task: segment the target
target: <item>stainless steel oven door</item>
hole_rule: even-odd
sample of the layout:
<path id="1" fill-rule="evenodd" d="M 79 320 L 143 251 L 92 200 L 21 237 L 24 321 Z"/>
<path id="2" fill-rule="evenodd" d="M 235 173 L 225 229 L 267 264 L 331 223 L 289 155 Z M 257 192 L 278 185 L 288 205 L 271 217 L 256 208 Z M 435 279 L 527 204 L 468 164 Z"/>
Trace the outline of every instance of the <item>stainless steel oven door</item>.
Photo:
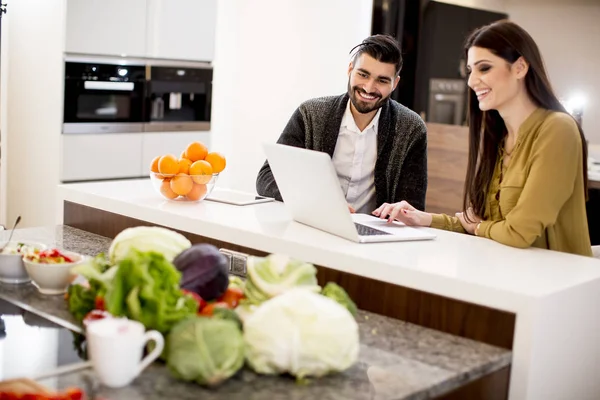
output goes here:
<path id="1" fill-rule="evenodd" d="M 145 66 L 125 66 L 110 64 L 81 63 L 67 62 L 65 70 L 65 86 L 63 130 L 65 134 L 94 133 L 143 132 L 145 98 Z"/>
<path id="2" fill-rule="evenodd" d="M 431 94 L 429 105 L 429 121 L 437 123 L 457 125 L 462 125 L 462 119 L 464 108 L 464 96 L 455 94 Z"/>
<path id="3" fill-rule="evenodd" d="M 465 102 L 466 82 L 461 79 L 436 79 L 430 79 L 429 95 L 428 114 L 427 121 L 437 123 L 457 125 L 463 125 L 465 117 Z"/>

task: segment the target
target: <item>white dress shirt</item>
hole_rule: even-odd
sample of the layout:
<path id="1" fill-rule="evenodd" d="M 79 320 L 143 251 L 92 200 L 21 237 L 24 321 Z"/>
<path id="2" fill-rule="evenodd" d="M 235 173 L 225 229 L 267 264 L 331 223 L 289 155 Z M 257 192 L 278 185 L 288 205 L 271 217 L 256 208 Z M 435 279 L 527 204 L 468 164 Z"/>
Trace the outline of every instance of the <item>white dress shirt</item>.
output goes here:
<path id="1" fill-rule="evenodd" d="M 339 134 L 332 159 L 342 189 L 348 203 L 359 213 L 370 213 L 377 208 L 375 192 L 374 175 L 375 164 L 377 156 L 377 130 L 381 109 L 378 110 L 374 118 L 363 131 L 358 128 L 351 112 L 349 99 L 346 110 L 341 123 Z"/>

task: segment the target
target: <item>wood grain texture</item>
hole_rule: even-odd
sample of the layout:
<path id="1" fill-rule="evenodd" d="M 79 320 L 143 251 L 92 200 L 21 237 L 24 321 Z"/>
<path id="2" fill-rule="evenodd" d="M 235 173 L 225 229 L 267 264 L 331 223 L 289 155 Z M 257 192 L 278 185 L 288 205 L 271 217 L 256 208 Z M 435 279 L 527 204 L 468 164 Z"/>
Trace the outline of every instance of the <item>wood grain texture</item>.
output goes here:
<path id="1" fill-rule="evenodd" d="M 428 137 L 428 187 L 426 199 L 426 211 L 434 213 L 444 213 L 454 215 L 455 212 L 462 210 L 462 198 L 468 159 L 468 128 L 463 126 L 448 125 L 433 123 L 427 123 Z"/>
<path id="2" fill-rule="evenodd" d="M 444 332 L 505 348 L 512 349 L 515 324 L 514 314 L 424 292 L 335 270 L 327 267 L 317 266 L 317 277 L 320 285 L 333 281 L 343 287 L 356 302 L 360 309 L 395 318 Z M 149 226 L 154 225 L 147 222 L 69 202 L 64 202 L 64 224 L 106 237 L 113 238 L 125 228 L 136 226 Z M 215 246 L 254 255 L 263 256 L 265 252 L 185 232 L 180 232 L 193 243 L 209 243 Z"/>
<path id="3" fill-rule="evenodd" d="M 503 400 L 508 399 L 510 372 L 510 367 L 508 366 L 490 374 L 489 374 L 466 385 L 456 389 L 450 393 L 437 397 L 436 400 L 476 400 L 480 399 L 493 400 Z"/>

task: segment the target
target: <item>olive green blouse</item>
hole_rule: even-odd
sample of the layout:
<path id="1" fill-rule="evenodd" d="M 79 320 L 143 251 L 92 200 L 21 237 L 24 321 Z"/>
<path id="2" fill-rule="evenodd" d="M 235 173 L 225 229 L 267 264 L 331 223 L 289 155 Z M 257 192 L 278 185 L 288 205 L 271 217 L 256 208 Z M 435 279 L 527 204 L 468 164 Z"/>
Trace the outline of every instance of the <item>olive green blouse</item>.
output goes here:
<path id="1" fill-rule="evenodd" d="M 584 182 L 582 173 L 583 159 L 581 139 L 575 120 L 567 114 L 538 108 L 521 125 L 509 165 L 503 168 L 503 148 L 499 149 L 494 175 L 488 191 L 483 219 L 477 234 L 507 245 L 520 248 L 535 247 L 588 256 L 592 255 L 585 204 Z M 460 232 L 465 232 L 458 218 L 442 214 L 435 214 L 432 221 L 431 227 Z"/>

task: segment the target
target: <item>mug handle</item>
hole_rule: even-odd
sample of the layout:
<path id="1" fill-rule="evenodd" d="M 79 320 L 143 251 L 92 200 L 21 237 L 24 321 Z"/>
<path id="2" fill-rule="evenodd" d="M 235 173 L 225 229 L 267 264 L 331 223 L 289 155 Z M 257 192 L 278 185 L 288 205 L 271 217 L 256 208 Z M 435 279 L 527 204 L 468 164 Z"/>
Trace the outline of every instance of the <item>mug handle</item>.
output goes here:
<path id="1" fill-rule="evenodd" d="M 164 339 L 161 333 L 155 330 L 145 332 L 144 337 L 144 348 L 148 342 L 152 340 L 155 342 L 155 348 L 140 362 L 136 377 L 154 361 L 159 357 L 163 350 L 164 346 Z"/>

